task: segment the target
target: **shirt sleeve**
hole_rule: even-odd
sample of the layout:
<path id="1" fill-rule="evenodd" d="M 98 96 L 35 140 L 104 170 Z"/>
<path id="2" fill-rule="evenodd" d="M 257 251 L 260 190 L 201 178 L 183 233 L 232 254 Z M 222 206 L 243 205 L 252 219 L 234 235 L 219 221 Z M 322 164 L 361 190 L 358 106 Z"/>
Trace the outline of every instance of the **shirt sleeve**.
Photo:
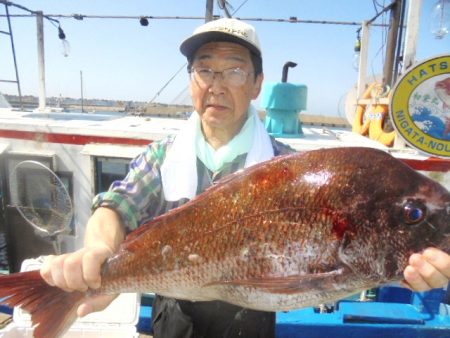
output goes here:
<path id="1" fill-rule="evenodd" d="M 122 180 L 114 181 L 108 191 L 99 194 L 94 198 L 92 208 L 94 210 L 99 207 L 107 207 L 113 209 L 120 214 L 125 225 L 128 230 L 133 230 L 139 226 L 143 221 L 153 217 L 150 206 L 159 202 L 162 188 L 161 181 L 160 167 L 165 157 L 169 138 L 162 141 L 157 141 L 148 146 L 145 151 L 132 160 L 130 164 L 130 168 L 126 177 Z"/>

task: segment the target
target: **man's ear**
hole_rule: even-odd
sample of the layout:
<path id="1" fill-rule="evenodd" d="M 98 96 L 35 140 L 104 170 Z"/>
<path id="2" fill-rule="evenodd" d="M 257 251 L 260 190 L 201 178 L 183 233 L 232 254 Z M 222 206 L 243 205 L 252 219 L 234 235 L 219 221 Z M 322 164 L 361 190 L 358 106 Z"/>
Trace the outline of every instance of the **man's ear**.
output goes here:
<path id="1" fill-rule="evenodd" d="M 255 80 L 255 83 L 252 95 L 252 100 L 256 99 L 259 95 L 261 91 L 263 81 L 264 77 L 263 73 L 262 73 L 258 75 Z"/>

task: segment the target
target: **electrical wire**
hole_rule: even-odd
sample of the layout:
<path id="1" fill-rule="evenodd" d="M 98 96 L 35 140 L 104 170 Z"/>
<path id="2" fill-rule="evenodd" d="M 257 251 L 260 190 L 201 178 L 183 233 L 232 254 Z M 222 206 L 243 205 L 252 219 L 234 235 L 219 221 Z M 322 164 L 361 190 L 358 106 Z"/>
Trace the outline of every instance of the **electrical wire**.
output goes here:
<path id="1" fill-rule="evenodd" d="M 185 104 L 188 97 L 190 98 L 188 91 L 190 85 L 188 84 L 176 95 L 175 96 L 171 102 L 171 104 Z"/>
<path id="2" fill-rule="evenodd" d="M 232 13 L 232 16 L 234 16 L 234 14 L 240 10 L 243 5 L 244 5 L 249 1 L 247 0 L 246 0 L 242 2 L 241 5 L 238 6 L 236 10 Z"/>
<path id="3" fill-rule="evenodd" d="M 13 3 L 9 1 L 4 0 L 0 0 L 0 3 L 5 5 L 15 7 L 30 13 L 32 16 L 36 16 L 40 13 L 39 12 L 31 10 L 21 5 Z M 55 19 L 51 16 L 47 15 L 43 15 L 43 17 L 51 22 L 55 27 L 60 27 L 60 22 L 56 19 Z M 17 15 L 15 15 L 10 15 L 10 17 L 13 17 Z"/>
<path id="4" fill-rule="evenodd" d="M 149 103 L 152 103 L 161 93 L 170 83 L 182 70 L 186 68 L 187 63 L 184 63 L 183 66 L 178 69 L 175 73 L 161 88 L 153 97 L 150 101 Z"/>
<path id="5" fill-rule="evenodd" d="M 45 16 L 51 18 L 84 20 L 85 19 L 119 19 L 140 20 L 141 18 L 145 18 L 153 20 L 205 20 L 204 16 L 159 16 L 143 15 L 137 16 L 109 15 L 96 15 L 74 14 L 48 14 Z M 286 18 L 270 18 L 240 17 L 236 17 L 236 19 L 247 21 L 267 22 L 286 23 L 313 24 L 338 25 L 361 26 L 361 22 L 343 21 L 315 20 L 305 20 L 294 17 Z M 35 14 L 23 15 L 25 14 L 10 14 L 10 17 L 35 17 Z M 382 26 L 384 25 L 371 22 L 371 26 Z M 0 17 L 4 17 L 6 16 L 0 13 Z M 0 0 L 1 4 L 4 0 Z M 55 21 L 59 22 L 58 20 L 54 19 Z"/>
<path id="6" fill-rule="evenodd" d="M 232 16 L 229 11 L 229 9 L 233 9 L 233 6 L 226 0 L 217 0 L 218 6 L 221 9 L 225 12 L 225 16 L 228 18 L 231 18 Z"/>

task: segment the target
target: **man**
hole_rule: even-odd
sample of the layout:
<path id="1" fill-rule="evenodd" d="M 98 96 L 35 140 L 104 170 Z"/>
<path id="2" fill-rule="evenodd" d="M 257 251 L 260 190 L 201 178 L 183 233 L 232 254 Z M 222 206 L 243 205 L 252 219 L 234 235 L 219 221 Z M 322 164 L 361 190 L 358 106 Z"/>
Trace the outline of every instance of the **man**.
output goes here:
<path id="1" fill-rule="evenodd" d="M 234 19 L 221 19 L 201 26 L 180 45 L 181 52 L 187 57 L 191 91 L 195 111 L 185 127 L 176 137 L 169 137 L 153 144 L 132 162 L 129 174 L 123 181 L 115 182 L 109 191 L 96 197 L 94 204 L 95 211 L 89 220 L 86 228 L 85 247 L 73 253 L 50 257 L 43 266 L 41 274 L 48 283 L 69 290 L 83 290 L 100 287 L 100 265 L 117 250 L 126 233 L 152 218 L 188 201 L 222 177 L 239 169 L 292 150 L 268 137 L 250 102 L 258 96 L 263 79 L 261 50 L 254 27 Z M 156 338 L 165 337 L 275 337 L 275 317 L 273 313 L 254 311 L 221 302 L 193 302 L 157 297 L 154 304 L 153 323 Z M 450 257 L 437 249 L 428 249 L 424 253 L 411 255 L 410 264 L 405 270 L 405 279 L 411 288 L 424 290 L 445 285 L 450 275 Z M 112 296 L 99 296 L 79 305 L 78 316 L 103 309 L 112 300 Z"/>

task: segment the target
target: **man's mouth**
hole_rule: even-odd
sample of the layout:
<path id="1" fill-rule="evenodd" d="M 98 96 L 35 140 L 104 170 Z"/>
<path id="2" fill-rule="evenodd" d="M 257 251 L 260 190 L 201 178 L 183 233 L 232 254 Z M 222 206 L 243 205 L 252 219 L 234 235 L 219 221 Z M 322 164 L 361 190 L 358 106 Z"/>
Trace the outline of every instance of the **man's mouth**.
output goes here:
<path id="1" fill-rule="evenodd" d="M 206 108 L 210 108 L 220 110 L 226 109 L 227 107 L 223 105 L 217 104 L 208 104 L 207 103 Z"/>

